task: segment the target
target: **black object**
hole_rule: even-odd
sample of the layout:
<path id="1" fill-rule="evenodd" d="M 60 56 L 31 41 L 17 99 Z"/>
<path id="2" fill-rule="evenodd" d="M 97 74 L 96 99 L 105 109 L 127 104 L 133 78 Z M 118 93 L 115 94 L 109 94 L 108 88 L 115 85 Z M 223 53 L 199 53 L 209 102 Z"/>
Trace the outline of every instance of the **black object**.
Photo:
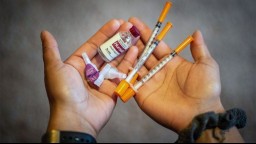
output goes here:
<path id="1" fill-rule="evenodd" d="M 242 110 L 237 108 L 236 108 L 229 110 L 225 113 L 216 114 L 213 112 L 209 112 L 202 114 L 199 115 L 194 118 L 189 126 L 185 129 L 180 132 L 178 140 L 177 139 L 176 143 L 192 143 L 200 137 L 204 130 L 209 129 L 213 129 L 217 127 L 221 129 L 222 130 L 227 130 L 234 126 L 235 126 L 239 129 L 245 127 L 247 119 L 245 111 Z"/>
<path id="2" fill-rule="evenodd" d="M 77 132 L 65 131 L 61 131 L 54 130 L 47 132 L 42 138 L 42 142 L 45 143 L 97 143 L 94 137 L 88 134 L 84 133 Z"/>

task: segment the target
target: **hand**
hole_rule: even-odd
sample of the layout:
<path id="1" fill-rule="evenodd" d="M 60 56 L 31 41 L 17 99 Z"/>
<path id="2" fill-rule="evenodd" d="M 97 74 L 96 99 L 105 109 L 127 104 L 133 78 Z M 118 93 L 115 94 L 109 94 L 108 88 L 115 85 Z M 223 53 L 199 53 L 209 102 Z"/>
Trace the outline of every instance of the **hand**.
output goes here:
<path id="1" fill-rule="evenodd" d="M 210 111 L 223 112 L 224 110 L 220 100 L 220 96 L 221 88 L 218 64 L 215 61 L 211 56 L 204 42 L 202 35 L 200 31 L 196 31 L 193 35 L 194 40 L 191 44 L 191 52 L 194 59 L 194 63 L 188 61 L 179 56 L 177 56 L 160 71 L 140 88 L 138 93 L 136 94 L 135 99 L 142 110 L 157 122 L 168 128 L 172 129 L 177 132 L 178 132 L 187 127 L 194 117 L 199 114 Z M 145 66 L 140 72 L 143 76 L 161 60 L 165 56 L 171 52 L 171 49 L 162 41 L 152 55 L 145 64 Z M 139 20 L 135 18 L 131 18 L 129 21 L 139 29 L 141 33 L 141 37 L 142 41 L 138 43 L 138 48 L 142 49 L 152 33 L 149 27 Z"/>
<path id="2" fill-rule="evenodd" d="M 107 23 L 93 36 L 84 44 L 73 53 L 66 61 L 62 62 L 59 52 L 57 44 L 54 38 L 49 32 L 45 31 L 41 33 L 41 36 L 43 48 L 43 54 L 45 73 L 45 86 L 49 100 L 51 113 L 50 114 L 50 118 L 48 126 L 48 130 L 65 130 L 83 132 L 88 133 L 96 137 L 99 132 L 108 121 L 112 113 L 116 103 L 117 97 L 113 95 L 115 89 L 118 81 L 113 81 L 105 80 L 99 89 L 95 89 L 90 86 L 85 79 L 84 68 L 85 70 L 85 64 L 81 55 L 85 51 L 93 63 L 100 69 L 105 64 L 104 62 L 97 53 L 97 48 L 104 42 L 114 35 L 118 31 L 127 31 L 132 26 L 131 23 L 125 22 L 122 20 L 112 20 Z M 132 66 L 137 57 L 138 51 L 137 47 L 132 47 L 124 57 L 124 55 L 111 62 L 111 66 L 116 66 L 118 70 L 124 73 L 128 73 L 128 69 Z"/>

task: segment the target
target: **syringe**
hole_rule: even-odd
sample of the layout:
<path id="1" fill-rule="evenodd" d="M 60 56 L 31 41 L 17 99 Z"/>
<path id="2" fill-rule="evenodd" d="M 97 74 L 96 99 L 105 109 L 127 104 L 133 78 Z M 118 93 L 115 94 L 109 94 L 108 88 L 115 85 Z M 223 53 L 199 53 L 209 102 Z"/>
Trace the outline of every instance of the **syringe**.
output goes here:
<path id="1" fill-rule="evenodd" d="M 144 49 L 143 53 L 142 53 L 140 58 L 144 55 L 149 48 L 157 34 L 162 24 L 162 23 L 166 17 L 167 14 L 172 5 L 173 4 L 169 1 L 167 1 L 160 15 L 153 31 Z"/>
<path id="2" fill-rule="evenodd" d="M 164 37 L 170 29 L 172 26 L 173 25 L 169 22 L 168 21 L 166 25 L 161 32 L 155 39 L 155 40 L 150 46 L 144 54 L 145 55 L 142 55 L 136 64 L 132 71 L 131 71 L 126 79 L 127 81 L 133 78 L 133 77 L 139 70 L 143 65 L 152 53 L 159 43 Z"/>
<path id="3" fill-rule="evenodd" d="M 122 100 L 122 96 L 130 85 L 131 85 L 130 82 L 135 76 L 137 79 L 138 74 L 137 73 L 144 64 L 149 57 L 153 51 L 157 46 L 159 43 L 165 36 L 172 26 L 172 25 L 169 21 L 160 33 L 155 39 L 149 48 L 145 53 L 140 59 L 135 66 L 132 71 L 131 71 L 126 79 L 121 81 L 117 87 L 115 91 L 115 94 L 120 97 L 121 97 Z"/>
<path id="4" fill-rule="evenodd" d="M 173 4 L 169 1 L 167 1 L 159 17 L 156 25 L 151 36 L 144 49 L 144 50 L 139 59 L 138 62 L 143 62 L 142 66 L 143 65 L 145 61 L 145 59 L 147 59 L 144 55 L 148 54 L 148 50 L 152 48 L 153 48 L 152 51 L 154 50 L 156 46 L 153 45 L 153 43 L 154 39 L 158 32 L 162 24 L 162 23 L 166 17 L 167 14 L 169 10 L 172 5 Z M 123 83 L 121 82 L 118 86 L 115 91 L 115 94 L 119 96 L 122 96 L 127 89 L 131 83 L 132 78 L 133 79 L 136 79 L 138 76 L 137 72 L 138 72 L 141 67 L 138 66 L 142 64 L 136 64 L 138 65 L 137 67 L 133 69 L 133 71 L 129 73 L 128 77 L 125 80 L 126 82 L 123 81 Z M 150 54 L 152 53 L 151 51 Z M 151 46 L 152 45 L 154 46 Z"/>
<path id="5" fill-rule="evenodd" d="M 151 70 L 149 71 L 147 75 L 146 75 L 138 82 L 133 86 L 130 86 L 121 98 L 123 101 L 124 102 L 128 101 L 138 90 L 141 86 L 145 83 L 159 71 L 176 55 L 182 51 L 185 47 L 193 41 L 193 37 L 191 36 L 187 37 L 172 53 L 166 57 L 157 65 Z"/>

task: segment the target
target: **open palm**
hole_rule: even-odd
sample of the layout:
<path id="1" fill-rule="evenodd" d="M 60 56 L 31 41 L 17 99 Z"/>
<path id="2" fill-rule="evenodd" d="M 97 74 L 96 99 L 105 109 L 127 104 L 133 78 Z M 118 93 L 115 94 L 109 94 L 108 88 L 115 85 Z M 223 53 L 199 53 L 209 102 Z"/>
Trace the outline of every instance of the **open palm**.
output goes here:
<path id="1" fill-rule="evenodd" d="M 157 122 L 165 126 L 178 132 L 187 126 L 195 116 L 201 113 L 209 111 L 224 111 L 219 97 L 221 89 L 220 82 L 218 65 L 211 56 L 203 40 L 202 34 L 198 31 L 193 34 L 194 41 L 191 45 L 191 49 L 192 55 L 195 61 L 193 64 L 179 56 L 177 56 L 170 62 L 148 82 L 141 87 L 135 97 L 135 99 L 142 110 Z M 151 69 L 165 56 L 171 52 L 171 49 L 163 42 L 161 42 L 153 54 L 145 64 L 145 68 L 141 70 L 142 75 L 146 74 Z M 142 40 L 138 45 L 139 49 L 143 48 L 146 41 L 149 38 L 151 31 L 146 25 L 136 18 L 131 18 L 129 21 L 135 25 L 142 32 Z"/>
<path id="2" fill-rule="evenodd" d="M 85 64 L 82 58 L 81 53 L 86 52 L 93 63 L 100 69 L 104 66 L 104 62 L 97 53 L 97 48 L 105 41 L 114 35 L 118 31 L 126 31 L 131 27 L 131 23 L 125 22 L 121 20 L 112 20 L 105 24 L 100 30 L 78 49 L 64 62 L 61 60 L 57 44 L 53 36 L 48 32 L 42 32 L 41 37 L 43 45 L 43 54 L 45 69 L 45 83 L 48 96 L 50 103 L 51 115 L 48 127 L 48 130 L 70 130 L 84 132 L 88 133 L 96 137 L 99 132 L 109 119 L 115 106 L 117 97 L 113 93 L 115 88 L 118 83 L 118 80 L 111 81 L 107 80 L 104 81 L 100 88 L 93 87 L 86 81 L 84 72 Z M 136 47 L 132 47 L 125 56 L 121 56 L 111 62 L 111 65 L 117 67 L 122 73 L 127 73 L 137 57 L 138 51 Z"/>

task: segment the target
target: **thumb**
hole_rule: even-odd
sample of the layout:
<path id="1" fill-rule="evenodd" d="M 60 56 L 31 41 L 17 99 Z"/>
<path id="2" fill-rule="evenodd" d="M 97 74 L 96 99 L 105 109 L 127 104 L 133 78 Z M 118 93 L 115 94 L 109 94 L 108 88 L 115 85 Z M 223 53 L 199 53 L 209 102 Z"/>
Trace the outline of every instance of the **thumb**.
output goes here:
<path id="1" fill-rule="evenodd" d="M 51 66 L 51 65 L 55 65 L 60 62 L 61 62 L 61 59 L 58 48 L 58 45 L 54 37 L 47 31 L 43 31 L 42 33 L 41 31 L 41 37 L 43 53 L 43 59 L 45 68 Z"/>
<path id="2" fill-rule="evenodd" d="M 202 58 L 207 58 L 211 57 L 210 53 L 204 41 L 202 34 L 198 29 L 193 35 L 194 40 L 191 44 L 190 48 L 191 50 L 192 56 L 196 62 L 197 61 L 202 60 Z"/>

